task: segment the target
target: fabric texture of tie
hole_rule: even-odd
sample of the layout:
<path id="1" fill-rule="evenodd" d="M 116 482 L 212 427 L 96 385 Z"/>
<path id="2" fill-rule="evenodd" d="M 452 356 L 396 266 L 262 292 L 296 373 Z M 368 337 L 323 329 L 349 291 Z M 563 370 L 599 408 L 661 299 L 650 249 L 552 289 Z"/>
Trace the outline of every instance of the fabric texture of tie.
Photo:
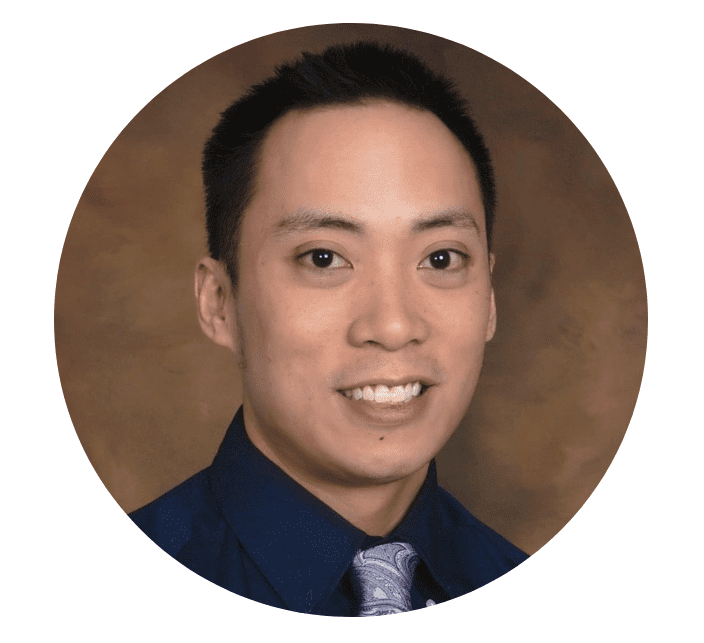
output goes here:
<path id="1" fill-rule="evenodd" d="M 359 602 L 358 616 L 371 616 L 400 613 L 412 610 L 410 591 L 416 567 L 420 557 L 410 544 L 397 542 L 393 542 L 358 551 L 352 563 L 351 577 L 352 585 Z"/>

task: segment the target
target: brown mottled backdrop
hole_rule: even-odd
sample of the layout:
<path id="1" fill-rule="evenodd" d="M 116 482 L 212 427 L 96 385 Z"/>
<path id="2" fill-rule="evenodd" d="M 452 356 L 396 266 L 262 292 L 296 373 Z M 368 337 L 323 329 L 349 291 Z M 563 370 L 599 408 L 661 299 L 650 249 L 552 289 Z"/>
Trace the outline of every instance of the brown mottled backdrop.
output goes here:
<path id="1" fill-rule="evenodd" d="M 209 464 L 240 401 L 239 382 L 232 355 L 209 342 L 198 328 L 192 292 L 192 272 L 198 258 L 205 254 L 204 211 L 199 165 L 202 147 L 220 112 L 249 86 L 271 74 L 275 65 L 305 50 L 319 51 L 331 43 L 367 38 L 390 42 L 417 53 L 432 67 L 458 80 L 494 156 L 498 183 L 495 286 L 499 319 L 498 332 L 487 349 L 483 374 L 469 413 L 438 459 L 440 481 L 477 516 L 526 551 L 534 553 L 566 524 L 598 484 L 621 442 L 635 404 L 644 365 L 647 321 L 644 277 L 635 235 L 618 191 L 594 150 L 564 114 L 534 87 L 503 66 L 463 46 L 422 33 L 395 28 L 358 25 L 335 25 L 297 29 L 249 42 L 207 61 L 158 94 L 117 137 L 88 183 L 72 221 L 61 260 L 56 293 L 56 343 L 58 364 L 68 408 L 83 446 L 102 481 L 126 512 L 141 506 Z"/>

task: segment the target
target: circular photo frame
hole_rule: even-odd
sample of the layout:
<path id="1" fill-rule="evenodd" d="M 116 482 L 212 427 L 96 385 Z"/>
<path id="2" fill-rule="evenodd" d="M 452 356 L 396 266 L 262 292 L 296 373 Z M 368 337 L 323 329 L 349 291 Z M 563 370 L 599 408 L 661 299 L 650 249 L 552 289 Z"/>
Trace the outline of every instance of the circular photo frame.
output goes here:
<path id="1" fill-rule="evenodd" d="M 204 147 L 226 108 L 307 51 L 317 56 L 331 47 L 374 42 L 419 59 L 433 72 L 452 81 L 483 138 L 493 166 L 496 200 L 490 251 L 494 258 L 490 284 L 495 297 L 496 329 L 485 350 L 482 371 L 467 410 L 435 459 L 438 482 L 482 525 L 526 554 L 533 555 L 567 524 L 598 485 L 624 437 L 638 394 L 645 360 L 647 317 L 645 281 L 636 236 L 618 191 L 601 160 L 574 124 L 541 92 L 506 67 L 462 45 L 418 31 L 378 25 L 340 24 L 293 29 L 246 42 L 199 65 L 161 92 L 120 133 L 88 181 L 66 237 L 56 288 L 56 352 L 63 391 L 77 434 L 95 470 L 120 507 L 130 514 L 163 498 L 210 467 L 236 411 L 247 395 L 240 356 L 203 332 L 203 315 L 193 300 L 193 269 L 209 252 L 202 171 Z M 454 377 L 455 367 L 442 369 L 443 347 L 430 354 L 440 375 L 421 374 L 428 389 Z M 264 432 L 255 447 L 299 483 L 306 480 L 266 447 L 273 437 Z M 183 533 L 182 503 L 166 500 L 165 510 Z M 159 545 L 177 558 L 188 538 L 169 552 L 170 533 Z M 354 523 L 329 499 L 324 504 L 340 517 Z M 402 360 L 388 360 L 389 345 L 380 362 L 398 366 Z M 384 344 L 371 336 L 359 340 L 361 345 Z M 294 610 L 315 612 L 314 604 Z M 425 561 L 432 580 L 433 562 Z M 328 328 L 320 343 L 330 342 Z M 421 344 L 415 335 L 408 346 Z M 241 593 L 212 577 L 215 583 Z"/>

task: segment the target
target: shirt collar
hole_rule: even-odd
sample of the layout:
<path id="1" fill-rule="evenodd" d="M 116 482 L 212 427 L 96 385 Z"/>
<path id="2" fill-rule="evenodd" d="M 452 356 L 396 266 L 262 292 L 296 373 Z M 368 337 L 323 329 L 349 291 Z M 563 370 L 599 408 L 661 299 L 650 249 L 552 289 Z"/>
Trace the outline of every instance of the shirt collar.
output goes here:
<path id="1" fill-rule="evenodd" d="M 241 406 L 230 426 L 210 468 L 210 483 L 224 517 L 255 564 L 280 596 L 289 609 L 301 612 L 310 612 L 327 599 L 345 574 L 355 553 L 365 544 L 366 535 L 302 487 L 254 447 L 244 429 L 243 412 Z M 432 572 L 435 565 L 434 535 L 439 527 L 436 503 L 438 490 L 434 462 L 431 462 L 426 480 L 404 519 L 390 535 L 379 542 L 401 541 L 411 543 Z"/>

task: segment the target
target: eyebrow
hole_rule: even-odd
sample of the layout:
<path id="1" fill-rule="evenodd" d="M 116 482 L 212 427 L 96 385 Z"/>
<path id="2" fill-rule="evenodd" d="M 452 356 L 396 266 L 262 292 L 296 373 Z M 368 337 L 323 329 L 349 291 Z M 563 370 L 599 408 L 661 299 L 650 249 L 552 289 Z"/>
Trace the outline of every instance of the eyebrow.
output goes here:
<path id="1" fill-rule="evenodd" d="M 276 234 L 289 234 L 299 232 L 305 232 L 320 229 L 335 229 L 347 231 L 359 235 L 364 235 L 365 227 L 363 223 L 353 217 L 337 213 L 322 212 L 309 209 L 304 209 L 280 219 L 275 225 Z M 457 227 L 470 230 L 479 236 L 480 229 L 475 217 L 468 211 L 461 209 L 447 209 L 419 215 L 414 219 L 411 228 L 411 232 L 419 233 L 434 229 L 446 227 Z"/>
<path id="2" fill-rule="evenodd" d="M 416 218 L 411 229 L 413 233 L 418 233 L 433 229 L 447 227 L 458 227 L 471 230 L 478 235 L 480 235 L 480 229 L 475 217 L 469 212 L 465 210 L 453 210 L 443 210 L 428 214 L 422 215 Z"/>
<path id="3" fill-rule="evenodd" d="M 363 223 L 351 217 L 335 213 L 326 213 L 308 209 L 304 209 L 297 212 L 282 219 L 276 223 L 275 228 L 277 234 L 287 234 L 297 232 L 302 232 L 320 229 L 339 229 L 355 233 L 360 235 L 364 233 L 364 228 Z"/>

